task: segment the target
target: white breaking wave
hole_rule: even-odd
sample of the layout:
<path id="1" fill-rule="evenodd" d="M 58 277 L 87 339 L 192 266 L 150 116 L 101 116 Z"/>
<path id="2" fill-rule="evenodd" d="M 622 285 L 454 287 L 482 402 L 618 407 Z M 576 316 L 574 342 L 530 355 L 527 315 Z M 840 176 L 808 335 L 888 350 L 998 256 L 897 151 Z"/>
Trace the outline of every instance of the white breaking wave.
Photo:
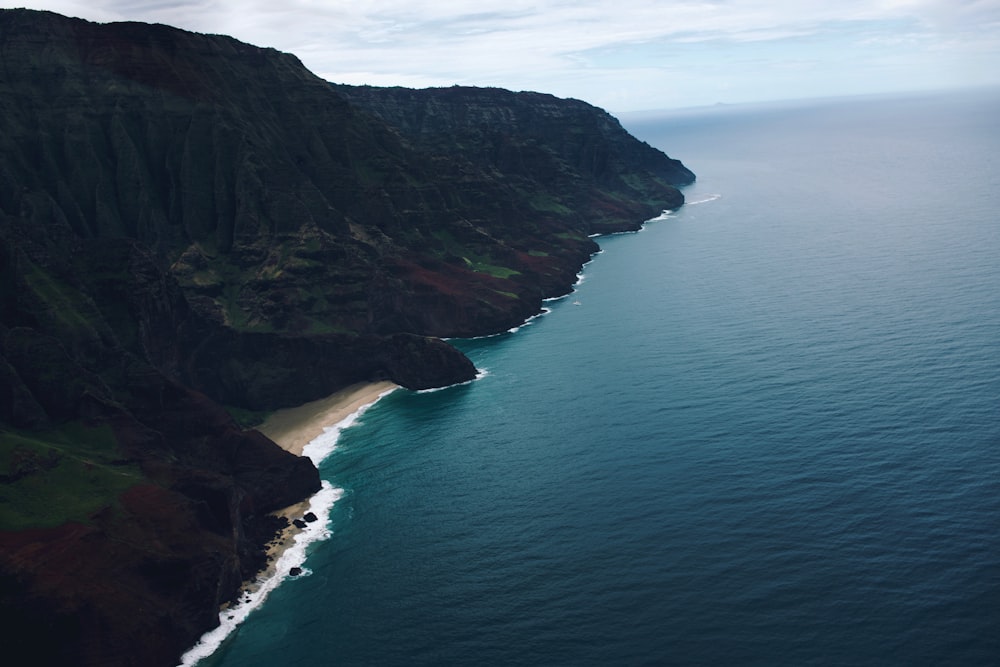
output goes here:
<path id="1" fill-rule="evenodd" d="M 711 194 L 703 198 L 694 201 L 688 202 L 684 205 L 691 206 L 706 203 L 717 200 L 723 196 L 720 194 Z"/>
<path id="2" fill-rule="evenodd" d="M 547 307 L 543 307 L 540 312 L 528 318 L 520 325 L 508 329 L 508 333 L 514 333 L 526 326 L 532 325 L 535 320 L 552 312 L 552 309 Z"/>
<path id="3" fill-rule="evenodd" d="M 674 211 L 670 209 L 662 211 L 660 215 L 649 219 L 644 222 L 653 222 L 665 220 L 671 217 Z"/>
<path id="4" fill-rule="evenodd" d="M 666 220 L 674 217 L 675 210 L 669 209 L 665 209 L 658 215 L 652 218 L 643 221 L 639 227 L 633 230 L 626 230 L 613 232 L 609 232 L 605 234 L 594 234 L 588 235 L 592 238 L 602 236 L 614 236 L 640 233 L 646 230 L 646 225 L 651 222 L 657 222 Z"/>
<path id="5" fill-rule="evenodd" d="M 254 590 L 243 593 L 238 601 L 219 614 L 220 626 L 202 636 L 198 643 L 186 652 L 181 659 L 180 667 L 193 667 L 201 660 L 210 656 L 220 647 L 225 639 L 256 609 L 261 606 L 271 592 L 283 582 L 292 568 L 297 567 L 301 568 L 306 558 L 307 547 L 313 543 L 330 537 L 328 514 L 334 504 L 343 494 L 343 490 L 332 486 L 329 482 L 323 480 L 321 490 L 310 498 L 308 511 L 312 512 L 318 517 L 327 517 L 326 521 L 321 520 L 309 523 L 294 536 L 292 545 L 286 548 L 274 564 L 274 574 L 260 583 Z M 299 576 L 307 576 L 310 572 L 304 568 Z"/>
<path id="6" fill-rule="evenodd" d="M 262 605 L 270 593 L 289 577 L 291 568 L 300 568 L 301 572 L 295 577 L 309 576 L 312 571 L 303 567 L 309 546 L 316 542 L 331 538 L 329 515 L 333 506 L 343 495 L 344 491 L 323 480 L 319 491 L 311 497 L 306 511 L 315 514 L 320 520 L 309 523 L 292 537 L 292 544 L 283 549 L 278 559 L 273 564 L 273 574 L 240 595 L 239 600 L 221 612 L 219 617 L 220 625 L 202 636 L 198 642 L 182 656 L 179 667 L 191 667 L 216 652 L 225 640 L 253 611 Z M 393 387 L 383 392 L 371 403 L 365 405 L 332 426 L 324 427 L 324 432 L 305 446 L 302 452 L 318 467 L 322 461 L 334 451 L 340 435 L 344 430 L 356 424 L 367 409 L 397 388 Z"/>
<path id="7" fill-rule="evenodd" d="M 397 389 L 399 387 L 393 387 L 380 393 L 376 399 L 371 403 L 363 405 L 354 412 L 332 426 L 324 427 L 324 432 L 306 445 L 303 449 L 303 455 L 311 459 L 317 467 L 334 451 L 341 433 L 346 429 L 358 423 L 362 415 L 372 406 L 380 400 Z"/>
<path id="8" fill-rule="evenodd" d="M 454 387 L 468 385 L 489 375 L 489 369 L 476 368 L 477 372 L 473 379 L 441 387 L 436 387 L 425 389 L 417 390 L 413 393 L 423 394 L 421 393 L 431 393 L 440 391 Z M 493 334 L 489 336 L 479 337 L 480 338 L 488 338 L 499 334 Z"/>

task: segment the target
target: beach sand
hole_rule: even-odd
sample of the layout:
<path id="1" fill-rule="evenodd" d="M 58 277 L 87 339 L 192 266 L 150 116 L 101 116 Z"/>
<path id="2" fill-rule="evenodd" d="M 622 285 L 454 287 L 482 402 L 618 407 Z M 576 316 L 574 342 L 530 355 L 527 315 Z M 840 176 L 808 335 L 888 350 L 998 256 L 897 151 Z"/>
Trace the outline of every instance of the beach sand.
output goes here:
<path id="1" fill-rule="evenodd" d="M 275 412 L 262 424 L 256 428 L 283 448 L 297 455 L 301 455 L 305 446 L 313 440 L 323 434 L 325 427 L 333 426 L 357 411 L 362 407 L 375 402 L 381 394 L 398 386 L 388 381 L 367 383 L 359 383 L 345 388 L 328 397 L 291 408 L 282 409 Z"/>
<path id="2" fill-rule="evenodd" d="M 305 446 L 324 433 L 324 429 L 336 425 L 362 408 L 377 401 L 382 394 L 399 386 L 387 380 L 369 383 L 359 383 L 345 388 L 330 396 L 295 407 L 278 410 L 257 428 L 284 449 L 301 456 Z M 311 504 L 307 500 L 274 513 L 289 520 L 289 526 L 269 545 L 268 554 L 271 565 L 257 576 L 258 582 L 275 576 L 273 563 L 277 562 L 283 551 L 293 544 L 295 535 L 301 531 L 290 522 L 296 519 L 302 519 Z M 252 591 L 255 587 L 254 581 L 244 585 L 244 590 Z"/>

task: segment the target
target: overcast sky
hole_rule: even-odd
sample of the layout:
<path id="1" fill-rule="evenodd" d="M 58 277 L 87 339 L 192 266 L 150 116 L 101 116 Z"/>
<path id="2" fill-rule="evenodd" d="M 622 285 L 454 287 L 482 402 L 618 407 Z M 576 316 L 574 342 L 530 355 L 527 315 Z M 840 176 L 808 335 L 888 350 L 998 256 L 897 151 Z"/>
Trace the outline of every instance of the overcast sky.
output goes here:
<path id="1" fill-rule="evenodd" d="M 228 34 L 250 43 L 294 53 L 315 73 L 337 83 L 410 86 L 487 85 L 579 98 L 615 112 L 756 101 L 1000 84 L 1000 0 L 545 0 L 530 2 L 519 0 L 151 0 L 50 0 L 4 3 L 3 7 L 26 6 L 99 21 L 133 20 L 164 23 L 199 32 Z"/>

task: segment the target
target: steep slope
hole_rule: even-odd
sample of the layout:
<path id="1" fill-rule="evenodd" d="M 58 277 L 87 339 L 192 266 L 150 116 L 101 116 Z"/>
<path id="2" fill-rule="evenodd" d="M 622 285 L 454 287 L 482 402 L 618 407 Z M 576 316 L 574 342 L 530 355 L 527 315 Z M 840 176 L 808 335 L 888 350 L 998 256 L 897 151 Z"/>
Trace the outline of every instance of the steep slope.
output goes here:
<path id="1" fill-rule="evenodd" d="M 393 300 L 390 309 L 375 309 L 377 324 L 455 337 L 497 332 L 541 309 L 541 298 L 567 293 L 582 262 L 598 248 L 588 237 L 597 234 L 636 229 L 648 218 L 683 204 L 683 196 L 675 186 L 692 182 L 695 176 L 679 162 L 629 135 L 611 115 L 588 104 L 537 93 L 515 93 L 501 89 L 457 87 L 421 90 L 334 85 L 335 90 L 357 106 L 371 112 L 391 126 L 405 142 L 437 167 L 438 179 L 451 185 L 453 209 L 438 213 L 431 236 L 423 241 L 423 251 L 442 260 L 432 268 L 437 279 L 468 286 L 484 282 L 483 273 L 495 279 L 476 289 L 480 303 L 443 306 L 439 289 L 432 300 L 411 293 Z M 406 280 L 423 277 L 410 271 Z"/>
<path id="2" fill-rule="evenodd" d="M 309 461 L 286 453 L 256 431 L 242 429 L 221 406 L 262 411 L 315 399 L 353 382 L 388 378 L 410 388 L 441 386 L 474 378 L 473 364 L 439 337 L 499 332 L 538 312 L 543 298 L 568 291 L 580 266 L 596 248 L 591 234 L 634 228 L 644 219 L 684 201 L 674 186 L 694 178 L 683 166 L 628 136 L 611 116 L 581 102 L 488 89 L 384 90 L 334 86 L 310 74 L 295 57 L 233 40 L 138 23 L 100 25 L 43 12 L 0 9 L 0 630 L 5 647 L 29 647 L 35 664 L 167 665 L 216 621 L 217 607 L 264 564 L 262 548 L 280 525 L 268 514 L 317 490 L 318 474 Z"/>
<path id="3" fill-rule="evenodd" d="M 527 205 L 542 222 L 550 222 L 560 214 L 570 219 L 572 225 L 593 234 L 635 229 L 652 214 L 682 205 L 684 198 L 673 186 L 692 183 L 695 177 L 683 164 L 629 135 L 613 116 L 584 102 L 531 92 L 516 93 L 498 88 L 454 87 L 423 90 L 336 85 L 335 89 L 353 103 L 378 115 L 421 151 L 459 164 L 464 173 L 485 173 L 508 186 L 506 195 Z M 513 227 L 505 240 L 518 241 L 520 229 Z"/>

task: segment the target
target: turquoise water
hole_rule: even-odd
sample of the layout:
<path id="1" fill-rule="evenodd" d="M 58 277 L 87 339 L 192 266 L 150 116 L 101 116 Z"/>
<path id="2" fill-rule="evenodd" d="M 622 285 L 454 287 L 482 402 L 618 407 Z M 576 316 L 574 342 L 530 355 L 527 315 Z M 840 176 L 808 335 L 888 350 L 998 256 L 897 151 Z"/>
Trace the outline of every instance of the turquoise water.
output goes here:
<path id="1" fill-rule="evenodd" d="M 330 540 L 316 544 L 306 564 L 311 574 L 282 584 L 209 663 L 224 665 L 607 665 L 1000 664 L 1000 142 L 1000 95 L 980 94 L 934 98 L 840 100 L 771 107 L 739 107 L 624 117 L 627 129 L 685 162 L 700 179 L 685 192 L 690 204 L 637 234 L 606 237 L 574 294 L 516 333 L 458 343 L 487 374 L 472 384 L 430 393 L 394 392 L 368 411 L 321 467 L 324 476 L 345 493 L 332 509 Z"/>

